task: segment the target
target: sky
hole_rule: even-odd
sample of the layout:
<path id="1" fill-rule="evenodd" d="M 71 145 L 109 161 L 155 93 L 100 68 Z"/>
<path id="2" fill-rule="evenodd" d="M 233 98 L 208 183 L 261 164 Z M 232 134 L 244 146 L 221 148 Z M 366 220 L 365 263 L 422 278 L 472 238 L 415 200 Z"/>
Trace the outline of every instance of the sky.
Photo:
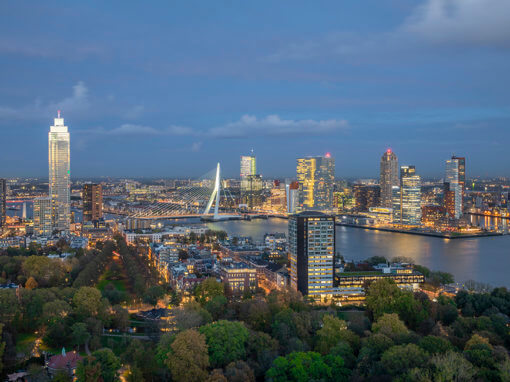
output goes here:
<path id="1" fill-rule="evenodd" d="M 198 177 L 210 171 L 219 160 L 225 177 L 239 176 L 239 157 L 253 149 L 258 160 L 258 172 L 267 177 L 295 177 L 296 157 L 329 153 L 335 158 L 337 177 L 378 177 L 380 157 L 387 148 L 392 148 L 402 164 L 413 164 L 423 177 L 442 177 L 446 161 L 451 155 L 466 156 L 467 176 L 510 176 L 508 149 L 510 134 L 510 0 L 463 0 L 263 1 L 42 1 L 4 0 L 0 4 L 0 176 L 47 176 L 47 134 L 59 108 L 71 133 L 71 172 L 73 177 L 119 176 L 145 177 Z"/>

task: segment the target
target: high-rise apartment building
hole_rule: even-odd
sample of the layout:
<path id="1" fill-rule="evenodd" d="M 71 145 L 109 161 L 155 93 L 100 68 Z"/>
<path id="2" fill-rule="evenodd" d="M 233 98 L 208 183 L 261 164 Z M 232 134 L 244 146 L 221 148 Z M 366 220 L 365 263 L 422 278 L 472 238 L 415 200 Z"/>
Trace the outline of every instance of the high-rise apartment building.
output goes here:
<path id="1" fill-rule="evenodd" d="M 7 188 L 7 184 L 6 179 L 0 179 L 0 232 L 1 232 L 5 225 L 6 221 L 6 208 Z"/>
<path id="2" fill-rule="evenodd" d="M 48 236 L 52 234 L 53 230 L 52 200 L 48 197 L 41 197 L 39 198 L 35 198 L 33 204 L 33 222 L 34 234 L 37 236 Z"/>
<path id="3" fill-rule="evenodd" d="M 361 211 L 369 211 L 369 207 L 377 207 L 380 203 L 380 195 L 381 191 L 380 186 L 372 185 L 354 184 L 353 189 L 356 210 Z"/>
<path id="4" fill-rule="evenodd" d="M 299 183 L 300 197 L 300 210 L 331 210 L 333 207 L 333 187 L 335 175 L 335 161 L 328 152 L 325 156 L 318 156 L 301 158 L 297 159 L 297 179 Z"/>
<path id="5" fill-rule="evenodd" d="M 70 227 L 70 138 L 67 126 L 64 125 L 64 120 L 60 115 L 60 110 L 57 117 L 54 120 L 54 125 L 50 127 L 49 137 L 49 193 L 52 205 L 52 214 L 53 228 L 59 231 L 68 231 Z"/>
<path id="6" fill-rule="evenodd" d="M 452 158 L 446 161 L 446 170 L 444 194 L 445 206 L 448 217 L 452 219 L 458 219 L 462 216 L 463 210 L 463 199 L 465 184 L 465 158 L 452 156 Z"/>
<path id="7" fill-rule="evenodd" d="M 240 167 L 240 175 L 241 179 L 251 175 L 256 175 L 256 157 L 252 154 L 248 156 L 241 156 Z"/>
<path id="8" fill-rule="evenodd" d="M 392 206 L 392 187 L 399 186 L 398 159 L 395 153 L 390 149 L 388 149 L 381 158 L 380 167 L 380 182 L 381 202 L 381 206 L 389 208 L 393 207 Z"/>
<path id="9" fill-rule="evenodd" d="M 332 293 L 334 273 L 335 233 L 335 217 L 331 215 L 327 215 L 316 211 L 305 211 L 290 217 L 289 222 L 289 239 L 290 271 L 291 287 L 299 291 L 303 294 L 316 298 Z"/>
<path id="10" fill-rule="evenodd" d="M 410 226 L 414 226 L 421 225 L 421 178 L 416 172 L 414 166 L 402 166 L 400 169 L 400 186 L 392 187 L 393 213 L 393 223 Z"/>
<path id="11" fill-rule="evenodd" d="M 98 184 L 85 184 L 82 191 L 83 209 L 83 221 L 86 222 L 99 221 L 103 216 L 103 204 L 102 185 Z"/>

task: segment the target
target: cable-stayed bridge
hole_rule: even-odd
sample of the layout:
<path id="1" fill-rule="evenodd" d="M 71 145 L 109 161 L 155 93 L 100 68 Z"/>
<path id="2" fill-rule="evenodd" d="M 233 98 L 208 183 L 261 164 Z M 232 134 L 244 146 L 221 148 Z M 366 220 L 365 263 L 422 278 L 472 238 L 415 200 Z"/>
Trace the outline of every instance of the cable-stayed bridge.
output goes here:
<path id="1" fill-rule="evenodd" d="M 156 202 L 141 205 L 131 208 L 129 216 L 135 218 L 158 219 L 169 218 L 192 217 L 209 217 L 215 220 L 220 218 L 219 210 L 221 204 L 227 197 L 222 186 L 221 177 L 221 168 L 219 162 L 215 169 L 200 177 L 199 181 L 193 183 L 193 185 L 178 188 L 165 196 L 165 198 Z"/>

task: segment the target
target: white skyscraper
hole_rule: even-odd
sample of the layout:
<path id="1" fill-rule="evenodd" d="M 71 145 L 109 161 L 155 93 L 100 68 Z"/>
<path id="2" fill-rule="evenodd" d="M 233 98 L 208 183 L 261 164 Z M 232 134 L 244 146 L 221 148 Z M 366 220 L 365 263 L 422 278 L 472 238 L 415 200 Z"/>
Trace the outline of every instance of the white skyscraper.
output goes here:
<path id="1" fill-rule="evenodd" d="M 53 229 L 61 231 L 68 231 L 70 227 L 70 138 L 67 126 L 64 125 L 64 120 L 60 115 L 60 111 L 58 111 L 58 117 L 54 119 L 54 125 L 50 127 L 49 138 L 49 194 L 51 201 Z"/>

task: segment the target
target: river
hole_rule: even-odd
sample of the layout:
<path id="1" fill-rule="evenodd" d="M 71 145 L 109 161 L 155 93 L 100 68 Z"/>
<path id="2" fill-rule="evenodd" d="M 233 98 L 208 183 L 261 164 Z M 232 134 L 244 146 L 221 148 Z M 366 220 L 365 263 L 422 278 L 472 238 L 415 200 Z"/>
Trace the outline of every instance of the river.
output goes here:
<path id="1" fill-rule="evenodd" d="M 453 240 L 424 236 L 369 230 L 342 226 L 336 226 L 336 248 L 347 260 L 361 260 L 374 256 L 383 256 L 389 259 L 402 256 L 413 259 L 415 263 L 423 265 L 433 270 L 445 271 L 453 274 L 457 282 L 463 282 L 467 280 L 475 280 L 493 285 L 510 287 L 510 236 L 486 237 L 467 239 L 457 239 Z M 288 220 L 272 218 L 267 220 L 235 221 L 216 222 L 207 224 L 209 228 L 225 230 L 230 235 L 252 236 L 255 241 L 262 241 L 264 234 L 272 232 L 283 232 L 288 234 Z M 487 225 L 494 224 L 486 220 Z"/>
<path id="2" fill-rule="evenodd" d="M 445 271 L 454 274 L 456 282 L 463 282 L 467 280 L 474 280 L 497 286 L 505 286 L 510 288 L 510 235 L 495 237 L 486 237 L 467 239 L 456 239 L 452 240 L 423 236 L 361 229 L 341 226 L 336 227 L 336 251 L 340 252 L 346 260 L 361 260 L 378 255 L 390 259 L 403 256 L 413 259 L 415 263 L 423 265 L 433 270 Z M 262 241 L 265 233 L 278 232 L 288 233 L 288 220 L 273 218 L 265 220 L 259 219 L 248 221 L 231 221 L 207 223 L 209 228 L 225 230 L 229 235 L 250 236 L 257 241 Z M 502 227 L 506 228 L 510 221 L 504 219 L 470 215 L 471 224 L 493 228 Z M 201 224 L 198 219 L 165 221 L 171 224 Z M 32 205 L 28 202 L 27 207 L 28 218 L 32 216 Z M 75 210 L 76 221 L 81 221 L 81 211 Z M 8 215 L 21 215 L 21 209 L 17 211 L 8 211 Z"/>

